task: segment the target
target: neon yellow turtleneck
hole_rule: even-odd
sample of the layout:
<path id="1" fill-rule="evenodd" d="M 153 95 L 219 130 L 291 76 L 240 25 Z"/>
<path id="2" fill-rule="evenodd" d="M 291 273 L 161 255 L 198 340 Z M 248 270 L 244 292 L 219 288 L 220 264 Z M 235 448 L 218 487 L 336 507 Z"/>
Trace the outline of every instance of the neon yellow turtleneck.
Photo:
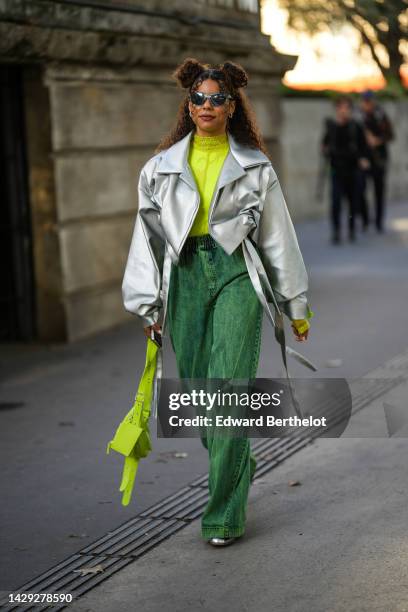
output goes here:
<path id="1" fill-rule="evenodd" d="M 216 136 L 200 136 L 193 134 L 191 141 L 188 160 L 196 182 L 200 196 L 200 206 L 188 236 L 208 234 L 208 217 L 210 204 L 219 175 L 224 162 L 229 150 L 229 141 L 226 133 Z"/>

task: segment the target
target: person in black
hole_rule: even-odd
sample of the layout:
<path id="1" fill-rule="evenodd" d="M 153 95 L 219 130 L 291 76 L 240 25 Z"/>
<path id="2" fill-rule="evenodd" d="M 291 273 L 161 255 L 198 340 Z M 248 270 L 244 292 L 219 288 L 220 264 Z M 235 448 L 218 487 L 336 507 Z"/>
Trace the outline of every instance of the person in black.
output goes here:
<path id="1" fill-rule="evenodd" d="M 392 140 L 394 136 L 392 125 L 386 113 L 375 101 L 374 93 L 368 89 L 362 94 L 361 103 L 361 109 L 362 121 L 368 146 L 368 151 L 370 166 L 368 169 L 362 171 L 360 176 L 361 186 L 361 194 L 360 209 L 363 225 L 363 229 L 367 229 L 370 221 L 366 195 L 367 177 L 373 181 L 375 198 L 375 225 L 378 232 L 383 232 L 384 228 L 385 196 L 385 180 L 387 167 L 388 157 L 387 143 Z"/>
<path id="2" fill-rule="evenodd" d="M 355 240 L 355 218 L 357 213 L 359 201 L 359 169 L 368 167 L 369 163 L 367 157 L 368 153 L 366 140 L 362 126 L 352 118 L 352 100 L 346 96 L 341 96 L 336 99 L 335 106 L 336 115 L 334 119 L 329 118 L 325 120 L 325 128 L 321 144 L 323 154 L 329 159 L 331 174 L 331 211 L 332 241 L 335 245 L 341 242 L 341 206 L 343 198 L 346 197 L 348 204 L 348 234 L 350 242 Z"/>

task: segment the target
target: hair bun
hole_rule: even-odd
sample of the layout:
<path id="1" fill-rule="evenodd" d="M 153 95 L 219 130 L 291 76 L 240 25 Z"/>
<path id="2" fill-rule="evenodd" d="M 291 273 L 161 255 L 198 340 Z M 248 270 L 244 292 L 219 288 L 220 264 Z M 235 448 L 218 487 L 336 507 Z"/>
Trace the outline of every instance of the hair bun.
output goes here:
<path id="1" fill-rule="evenodd" d="M 205 70 L 205 66 L 197 60 L 193 58 L 186 58 L 177 68 L 173 74 L 173 76 L 179 83 L 183 88 L 190 88 L 191 86 L 199 75 L 199 74 Z"/>
<path id="2" fill-rule="evenodd" d="M 220 67 L 228 76 L 234 88 L 246 87 L 248 83 L 248 78 L 247 74 L 243 68 L 238 64 L 231 62 L 226 62 Z"/>

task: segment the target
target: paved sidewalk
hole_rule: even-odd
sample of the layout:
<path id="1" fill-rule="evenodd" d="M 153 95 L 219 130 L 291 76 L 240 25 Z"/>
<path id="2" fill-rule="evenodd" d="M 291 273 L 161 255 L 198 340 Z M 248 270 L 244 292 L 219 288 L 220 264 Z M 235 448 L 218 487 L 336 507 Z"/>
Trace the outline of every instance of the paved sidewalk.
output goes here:
<path id="1" fill-rule="evenodd" d="M 144 612 L 158 612 L 164 609 L 179 612 L 202 611 L 347 612 L 402 612 L 408 610 L 408 509 L 406 487 L 408 480 L 408 438 L 363 437 L 386 435 L 383 403 L 405 406 L 408 395 L 408 382 L 404 382 L 353 416 L 350 429 L 356 437 L 316 440 L 252 485 L 246 535 L 229 548 L 214 549 L 200 538 L 198 520 L 94 589 L 68 608 L 73 611 L 125 612 L 136 607 Z M 299 480 L 300 486 L 288 486 L 290 480 Z M 387 372 L 376 371 L 376 377 L 387 376 Z"/>
<path id="2" fill-rule="evenodd" d="M 154 439 L 152 453 L 141 466 L 132 503 L 126 509 L 120 505 L 120 495 L 117 490 L 123 463 L 120 456 L 106 456 L 106 444 L 134 397 L 135 387 L 144 362 L 145 339 L 141 328 L 129 314 L 130 323 L 67 346 L 2 346 L 0 350 L 0 405 L 1 413 L 0 456 L 2 467 L 0 486 L 5 501 L 1 507 L 1 549 L 0 590 L 12 590 L 41 574 L 193 480 L 208 469 L 208 456 L 197 439 Z M 298 224 L 297 231 L 311 280 L 310 299 L 316 315 L 313 321 L 313 332 L 304 346 L 289 340 L 289 344 L 302 352 L 320 368 L 315 375 L 290 359 L 291 376 L 360 377 L 406 348 L 406 306 L 408 298 L 408 279 L 407 252 L 408 240 L 407 205 L 401 203 L 388 208 L 388 232 L 380 237 L 372 229 L 351 245 L 346 243 L 337 248 L 330 245 L 327 219 Z M 269 324 L 264 320 L 259 378 L 284 376 L 279 348 Z M 165 356 L 165 376 L 176 376 L 174 356 L 167 341 Z M 268 493 L 274 505 L 276 494 Z M 272 474 L 266 482 L 275 483 Z M 384 498 L 381 487 L 377 496 Z"/>

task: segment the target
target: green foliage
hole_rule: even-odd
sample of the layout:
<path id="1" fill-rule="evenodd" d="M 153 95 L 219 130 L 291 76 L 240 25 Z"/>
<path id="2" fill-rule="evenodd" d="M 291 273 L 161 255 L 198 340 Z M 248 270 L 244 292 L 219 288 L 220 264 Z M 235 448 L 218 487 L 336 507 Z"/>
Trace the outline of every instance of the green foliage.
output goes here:
<path id="1" fill-rule="evenodd" d="M 285 98 L 297 98 L 308 99 L 327 98 L 334 101 L 336 97 L 346 92 L 341 92 L 337 90 L 328 89 L 318 90 L 308 90 L 289 87 L 281 83 L 278 89 L 278 93 Z M 385 100 L 394 99 L 408 98 L 408 89 L 402 87 L 400 83 L 394 83 L 380 90 L 376 91 L 376 98 Z M 357 100 L 360 98 L 360 93 L 356 92 L 347 92 L 347 93 L 352 99 Z"/>
<path id="2" fill-rule="evenodd" d="M 350 24 L 359 35 L 361 47 L 368 48 L 374 61 L 380 69 L 385 78 L 395 91 L 397 82 L 401 83 L 400 67 L 406 61 L 402 48 L 408 34 L 408 0 L 279 0 L 281 7 L 287 9 L 289 14 L 289 26 L 295 30 L 313 33 L 330 29 L 334 31 L 342 25 Z"/>

